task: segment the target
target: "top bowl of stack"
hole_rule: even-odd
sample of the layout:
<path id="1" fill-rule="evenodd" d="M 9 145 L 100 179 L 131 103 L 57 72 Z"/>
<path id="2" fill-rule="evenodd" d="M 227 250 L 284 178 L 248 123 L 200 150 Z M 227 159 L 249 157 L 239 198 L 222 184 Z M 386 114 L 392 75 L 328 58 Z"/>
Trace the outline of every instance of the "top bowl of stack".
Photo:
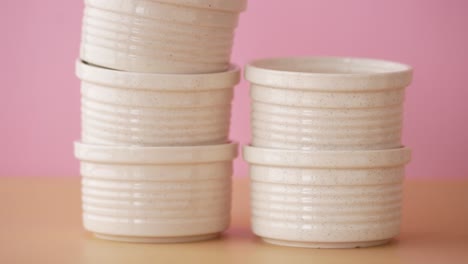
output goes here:
<path id="1" fill-rule="evenodd" d="M 83 22 L 81 48 L 80 53 L 81 59 L 91 64 L 118 70 L 135 72 L 156 73 L 202 73 L 219 72 L 228 70 L 235 29 L 237 25 L 239 13 L 246 9 L 246 0 L 227 0 L 223 1 L 209 0 L 86 0 Z"/>
<path id="2" fill-rule="evenodd" d="M 252 114 L 252 145 L 258 147 L 285 149 L 326 150 L 365 150 L 395 148 L 401 147 L 401 134 L 405 88 L 410 84 L 412 77 L 412 67 L 402 64 L 388 61 L 360 58 L 312 57 L 310 58 L 278 58 L 258 60 L 251 63 L 245 68 L 245 77 L 251 84 Z"/>

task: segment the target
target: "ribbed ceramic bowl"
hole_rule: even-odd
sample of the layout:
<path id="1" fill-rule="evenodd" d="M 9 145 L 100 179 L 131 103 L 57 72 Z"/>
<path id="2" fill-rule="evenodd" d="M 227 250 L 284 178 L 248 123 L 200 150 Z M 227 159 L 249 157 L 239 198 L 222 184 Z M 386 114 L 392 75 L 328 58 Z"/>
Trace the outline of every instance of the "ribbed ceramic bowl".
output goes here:
<path id="1" fill-rule="evenodd" d="M 123 72 L 101 68 L 77 61 L 77 74 L 82 81 L 81 87 L 82 99 L 82 142 L 93 144 L 130 145 L 141 146 L 181 146 L 219 144 L 227 141 L 229 129 L 231 102 L 233 94 L 233 86 L 239 82 L 239 69 L 233 66 L 231 70 L 222 73 L 204 74 L 160 74 Z"/>
<path id="2" fill-rule="evenodd" d="M 138 72 L 171 73 L 200 73 L 219 72 L 228 70 L 232 44 L 239 13 L 246 8 L 246 0 L 228 0 L 224 1 L 208 0 L 145 0 L 141 1 L 129 0 L 86 0 L 83 22 L 81 50 L 81 59 L 94 64 L 114 69 Z"/>
<path id="3" fill-rule="evenodd" d="M 196 241 L 216 237 L 229 226 L 230 213 L 232 159 L 236 157 L 237 144 L 188 147 L 118 147 L 75 143 L 75 155 L 81 162 L 83 219 L 86 230 L 93 232 L 99 237 L 106 239 L 139 242 L 159 242 L 163 243 Z"/>
<path id="4" fill-rule="evenodd" d="M 410 152 L 408 148 L 374 151 L 315 151 L 270 149 L 247 146 L 244 149 L 244 159 L 250 163 L 252 222 L 253 232 L 269 243 L 289 246 L 327 248 L 348 248 L 373 246 L 385 243 L 399 234 L 402 197 L 402 184 L 404 176 L 404 165 L 410 161 Z"/>
<path id="5" fill-rule="evenodd" d="M 246 67 L 245 76 L 251 83 L 252 113 L 252 146 L 288 149 L 323 150 L 365 150 L 395 148 L 400 147 L 404 96 L 405 87 L 411 82 L 412 71 L 409 66 L 391 62 L 369 59 L 322 57 L 313 58 L 279 58 L 254 61 Z"/>

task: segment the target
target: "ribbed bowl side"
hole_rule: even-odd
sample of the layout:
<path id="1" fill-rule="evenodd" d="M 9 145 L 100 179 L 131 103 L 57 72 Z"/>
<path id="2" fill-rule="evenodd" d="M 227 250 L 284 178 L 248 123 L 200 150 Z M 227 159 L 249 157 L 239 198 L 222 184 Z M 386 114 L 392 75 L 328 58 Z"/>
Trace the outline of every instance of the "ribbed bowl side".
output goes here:
<path id="1" fill-rule="evenodd" d="M 107 164 L 82 161 L 81 165 L 82 181 L 82 200 L 84 225 L 87 230 L 97 233 L 118 236 L 143 237 L 164 237 L 191 236 L 218 233 L 226 229 L 229 223 L 230 211 L 231 183 L 232 166 L 231 162 L 217 162 L 201 164 L 179 165 L 144 165 L 122 164 Z"/>
<path id="2" fill-rule="evenodd" d="M 82 82 L 82 105 L 81 109 L 82 123 L 82 139 L 83 143 L 98 144 L 132 145 L 139 146 L 173 146 L 218 144 L 227 142 L 229 133 L 232 93 L 232 88 L 209 91 L 189 92 L 155 91 L 115 88 Z"/>
<path id="3" fill-rule="evenodd" d="M 146 115 L 133 114 L 127 115 L 103 112 L 95 109 L 89 109 L 82 105 L 82 141 L 86 143 L 103 144 L 137 145 L 146 146 L 152 145 L 154 146 L 201 145 L 223 143 L 228 141 L 230 114 L 230 105 L 220 105 L 196 109 L 185 108 L 186 115 L 184 116 L 181 109 L 161 109 L 160 115 Z"/>
<path id="4" fill-rule="evenodd" d="M 252 104 L 251 122 L 252 126 L 252 146 L 288 149 L 333 150 L 347 150 L 380 149 L 395 148 L 401 146 L 401 134 L 403 119 L 403 104 L 374 107 L 345 107 L 339 108 L 291 106 L 262 102 L 254 100 Z"/>
<path id="5" fill-rule="evenodd" d="M 314 169 L 288 168 L 251 165 L 252 185 L 251 183 L 252 223 L 254 233 L 262 237 L 284 241 L 315 243 L 332 243 L 378 241 L 392 238 L 399 233 L 402 195 L 402 183 L 404 172 L 403 167 L 346 170 L 330 169 Z"/>

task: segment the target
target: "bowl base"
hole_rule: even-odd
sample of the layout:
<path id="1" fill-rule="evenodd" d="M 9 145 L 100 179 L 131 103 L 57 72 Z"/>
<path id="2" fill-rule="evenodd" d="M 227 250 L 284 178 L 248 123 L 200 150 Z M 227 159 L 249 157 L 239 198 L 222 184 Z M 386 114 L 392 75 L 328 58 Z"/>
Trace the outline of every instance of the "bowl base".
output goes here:
<path id="1" fill-rule="evenodd" d="M 200 235 L 190 236 L 168 237 L 149 237 L 127 236 L 113 235 L 98 233 L 93 233 L 96 237 L 101 239 L 108 240 L 123 242 L 140 243 L 182 243 L 202 241 L 207 240 L 214 239 L 220 236 L 220 233 L 216 233 Z"/>
<path id="2" fill-rule="evenodd" d="M 391 240 L 389 239 L 371 241 L 351 242 L 312 242 L 292 241 L 276 239 L 268 238 L 262 238 L 263 241 L 267 243 L 276 245 L 293 247 L 314 248 L 327 248 L 331 249 L 333 248 L 337 249 L 344 248 L 362 248 L 375 246 L 382 245 L 387 243 Z"/>

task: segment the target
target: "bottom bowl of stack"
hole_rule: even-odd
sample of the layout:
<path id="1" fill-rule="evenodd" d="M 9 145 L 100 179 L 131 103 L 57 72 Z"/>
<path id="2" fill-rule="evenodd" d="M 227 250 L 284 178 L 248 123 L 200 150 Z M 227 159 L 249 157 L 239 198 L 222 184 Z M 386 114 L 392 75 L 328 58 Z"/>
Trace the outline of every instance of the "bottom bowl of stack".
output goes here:
<path id="1" fill-rule="evenodd" d="M 250 165 L 251 189 L 252 223 L 253 232 L 269 243 L 288 246 L 322 248 L 342 248 L 365 247 L 383 244 L 399 234 L 404 173 L 404 165 L 410 161 L 411 150 L 405 147 L 386 150 L 358 151 L 315 151 L 271 149 L 246 146 L 244 150 L 244 158 Z"/>
<path id="2" fill-rule="evenodd" d="M 98 237 L 106 239 L 133 242 L 148 242 L 165 243 L 198 241 L 216 237 L 228 227 L 230 220 L 232 161 L 237 155 L 237 144 L 232 143 L 206 146 L 176 147 L 136 147 L 93 145 L 76 142 L 75 147 L 75 155 L 80 161 L 80 169 L 82 177 L 82 196 L 83 220 L 85 229 L 94 233 Z"/>

